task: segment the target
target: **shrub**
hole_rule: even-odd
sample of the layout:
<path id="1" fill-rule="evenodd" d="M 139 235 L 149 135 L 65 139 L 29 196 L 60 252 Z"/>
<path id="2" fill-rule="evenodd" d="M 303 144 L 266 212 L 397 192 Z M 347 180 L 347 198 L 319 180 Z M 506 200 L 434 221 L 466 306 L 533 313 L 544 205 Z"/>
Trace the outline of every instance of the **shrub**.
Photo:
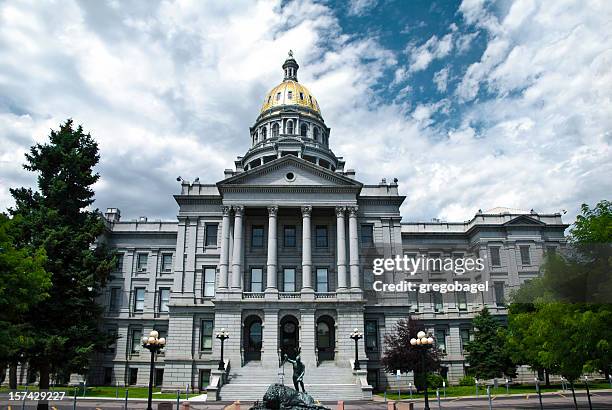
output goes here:
<path id="1" fill-rule="evenodd" d="M 428 388 L 434 389 L 441 388 L 443 383 L 444 379 L 441 375 L 433 373 L 432 373 L 427 376 L 427 382 Z"/>
<path id="2" fill-rule="evenodd" d="M 459 384 L 461 386 L 474 386 L 475 384 L 475 378 L 471 376 L 465 376 L 460 379 Z"/>

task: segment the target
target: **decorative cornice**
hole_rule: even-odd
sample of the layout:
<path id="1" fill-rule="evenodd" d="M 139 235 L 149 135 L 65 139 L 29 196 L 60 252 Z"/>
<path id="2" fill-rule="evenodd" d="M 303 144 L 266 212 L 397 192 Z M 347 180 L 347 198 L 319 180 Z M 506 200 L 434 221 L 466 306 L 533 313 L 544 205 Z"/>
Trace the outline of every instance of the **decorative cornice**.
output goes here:
<path id="1" fill-rule="evenodd" d="M 222 188 L 224 192 L 239 193 L 259 192 L 264 193 L 280 193 L 284 192 L 299 193 L 318 193 L 322 192 L 341 193 L 355 193 L 359 192 L 360 188 L 355 186 L 335 186 L 315 185 L 301 186 L 279 185 L 275 186 L 265 185 L 241 185 L 229 186 L 227 185 Z"/>

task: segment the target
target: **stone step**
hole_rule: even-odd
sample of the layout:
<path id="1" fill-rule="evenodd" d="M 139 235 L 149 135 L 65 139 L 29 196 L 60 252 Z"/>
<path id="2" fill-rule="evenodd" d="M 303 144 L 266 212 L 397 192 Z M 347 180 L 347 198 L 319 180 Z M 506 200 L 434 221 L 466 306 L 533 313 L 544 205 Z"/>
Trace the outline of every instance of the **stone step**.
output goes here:
<path id="1" fill-rule="evenodd" d="M 311 395 L 315 400 L 324 401 L 351 400 L 360 400 L 362 396 L 361 390 L 356 384 L 311 384 L 305 383 L 306 392 Z M 220 394 L 221 400 L 246 400 L 253 401 L 262 399 L 270 384 L 232 384 L 230 383 L 222 387 Z"/>

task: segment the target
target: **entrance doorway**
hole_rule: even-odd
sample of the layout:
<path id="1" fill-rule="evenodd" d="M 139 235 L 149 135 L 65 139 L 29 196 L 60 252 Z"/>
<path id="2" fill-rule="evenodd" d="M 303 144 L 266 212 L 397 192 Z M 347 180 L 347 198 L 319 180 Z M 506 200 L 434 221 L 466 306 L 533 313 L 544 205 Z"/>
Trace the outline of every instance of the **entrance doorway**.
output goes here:
<path id="1" fill-rule="evenodd" d="M 243 339 L 243 344 L 245 359 L 245 361 L 257 361 L 261 360 L 262 338 L 262 320 L 257 316 L 249 316 L 245 321 L 245 331 Z"/>
<path id="2" fill-rule="evenodd" d="M 333 361 L 335 357 L 335 323 L 332 317 L 326 315 L 319 318 L 316 326 L 318 358 L 319 362 L 326 361 Z"/>
<path id="3" fill-rule="evenodd" d="M 299 322 L 294 316 L 286 315 L 280 322 L 280 346 L 282 358 L 286 354 L 289 358 L 294 359 L 297 355 L 297 350 L 299 346 Z"/>

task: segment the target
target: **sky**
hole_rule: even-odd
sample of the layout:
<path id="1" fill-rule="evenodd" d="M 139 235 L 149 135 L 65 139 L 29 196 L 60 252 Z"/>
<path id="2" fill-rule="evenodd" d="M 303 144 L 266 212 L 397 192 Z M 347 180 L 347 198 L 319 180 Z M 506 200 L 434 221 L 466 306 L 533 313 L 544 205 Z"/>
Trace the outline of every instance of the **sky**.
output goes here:
<path id="1" fill-rule="evenodd" d="M 46 142 L 50 130 L 71 117 L 98 141 L 101 153 L 95 207 L 120 207 L 124 218 L 175 219 L 178 209 L 172 195 L 179 192 L 178 176 L 214 184 L 250 146 L 249 126 L 253 125 L 267 91 L 283 80 L 281 66 L 290 48 L 300 65 L 299 79 L 317 98 L 327 125 L 331 127 L 330 146 L 356 173 L 356 178 L 367 185 L 398 178 L 400 193 L 407 196 L 401 210 L 404 221 L 469 220 L 476 212 L 500 206 L 548 213 L 568 211 L 563 220 L 571 224 L 581 204 L 612 198 L 612 2 L 605 0 L 430 1 L 380 0 L 324 1 L 71 1 L 0 1 L 0 210 L 13 205 L 8 187 L 35 186 L 35 176 L 22 168 L 25 152 L 36 142 Z"/>

